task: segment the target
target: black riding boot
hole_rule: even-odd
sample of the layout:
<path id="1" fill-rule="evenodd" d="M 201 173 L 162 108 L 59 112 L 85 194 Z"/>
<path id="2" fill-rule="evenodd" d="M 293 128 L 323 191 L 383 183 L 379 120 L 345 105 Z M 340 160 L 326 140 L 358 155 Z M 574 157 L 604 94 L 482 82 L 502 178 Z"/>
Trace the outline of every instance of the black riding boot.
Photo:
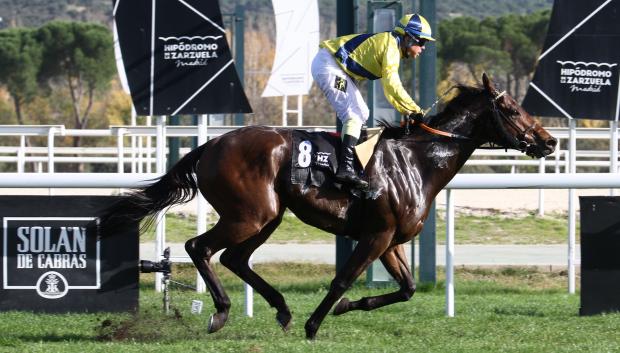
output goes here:
<path id="1" fill-rule="evenodd" d="M 363 190 L 368 188 L 368 183 L 365 181 L 359 178 L 354 169 L 354 164 L 355 160 L 354 151 L 358 139 L 352 136 L 345 134 L 341 146 L 341 152 L 337 174 L 335 176 L 338 181 L 348 184 L 354 188 Z"/>

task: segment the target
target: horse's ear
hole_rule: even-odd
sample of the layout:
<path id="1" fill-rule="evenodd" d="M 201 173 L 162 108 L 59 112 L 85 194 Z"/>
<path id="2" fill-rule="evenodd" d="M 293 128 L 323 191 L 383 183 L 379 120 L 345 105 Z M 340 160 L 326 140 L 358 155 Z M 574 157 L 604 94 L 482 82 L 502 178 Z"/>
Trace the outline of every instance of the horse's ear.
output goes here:
<path id="1" fill-rule="evenodd" d="M 484 72 L 482 76 L 483 84 L 484 87 L 489 93 L 494 94 L 496 90 L 494 84 L 485 72 Z"/>

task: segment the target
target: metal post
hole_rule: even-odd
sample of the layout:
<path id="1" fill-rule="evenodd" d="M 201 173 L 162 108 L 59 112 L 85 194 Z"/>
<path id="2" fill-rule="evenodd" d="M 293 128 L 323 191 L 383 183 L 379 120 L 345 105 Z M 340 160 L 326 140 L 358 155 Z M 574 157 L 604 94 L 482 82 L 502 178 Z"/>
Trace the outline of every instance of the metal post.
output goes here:
<path id="1" fill-rule="evenodd" d="M 356 1 L 352 0 L 337 0 L 337 35 L 342 36 L 347 34 L 351 34 L 355 32 L 355 5 Z M 339 271 L 344 265 L 352 253 L 353 251 L 353 241 L 342 236 L 336 236 L 336 271 Z M 336 123 L 338 131 L 341 131 L 342 125 L 338 119 L 336 119 Z"/>
<path id="2" fill-rule="evenodd" d="M 167 159 L 168 169 L 178 162 L 179 158 L 180 141 L 179 137 L 168 137 L 169 144 L 167 149 L 169 150 Z M 171 116 L 169 120 L 169 125 L 179 126 L 180 122 L 180 116 Z"/>
<path id="3" fill-rule="evenodd" d="M 197 198 L 197 228 L 196 235 L 199 236 L 203 234 L 207 231 L 207 202 L 201 193 L 198 193 Z M 198 147 L 207 142 L 208 116 L 206 115 L 199 115 L 197 123 L 198 132 L 197 141 Z M 198 271 L 197 270 L 196 291 L 202 293 L 206 292 L 206 284 Z"/>
<path id="4" fill-rule="evenodd" d="M 446 304 L 445 308 L 447 317 L 454 317 L 455 313 L 454 294 L 454 264 L 453 260 L 455 247 L 454 246 L 454 225 L 455 221 L 454 210 L 454 203 L 452 197 L 452 190 L 447 188 L 446 193 L 446 263 L 445 267 L 446 275 Z"/>
<path id="5" fill-rule="evenodd" d="M 235 15 L 233 16 L 234 26 L 234 55 L 235 65 L 240 82 L 244 87 L 244 32 L 245 34 L 244 25 L 245 8 L 243 5 L 237 4 L 235 8 Z M 244 115 L 240 113 L 234 114 L 234 125 L 240 126 L 244 125 Z"/>
<path id="6" fill-rule="evenodd" d="M 165 129 L 165 116 L 158 116 L 156 128 L 157 132 L 156 137 L 156 170 L 159 175 L 165 172 L 165 150 L 166 146 Z M 165 210 L 158 213 L 156 220 L 156 228 L 155 261 L 158 262 L 163 259 L 163 249 L 164 251 L 166 241 L 165 236 Z M 155 283 L 157 292 L 162 292 L 162 273 L 158 272 L 157 271 Z"/>
<path id="7" fill-rule="evenodd" d="M 575 189 L 569 189 L 568 212 L 568 228 L 568 290 L 570 294 L 575 294 L 575 243 L 576 235 L 575 237 L 576 225 L 576 198 Z M 569 167 L 570 173 L 576 173 L 576 119 L 569 119 L 570 126 L 569 135 Z"/>
<path id="8" fill-rule="evenodd" d="M 422 283 L 431 283 L 436 284 L 436 203 L 433 201 L 430 208 L 428 216 L 424 224 L 424 226 L 419 239 L 419 281 Z M 415 259 L 414 252 L 414 243 L 412 240 L 412 259 Z"/>
<path id="9" fill-rule="evenodd" d="M 427 282 L 436 283 L 436 261 L 435 256 L 436 252 L 435 219 L 435 204 L 433 201 L 432 208 L 426 221 L 419 242 L 419 250 L 420 264 L 419 269 L 421 282 Z M 430 107 L 436 99 L 436 68 L 437 50 L 436 43 L 429 43 L 420 57 L 419 87 L 420 105 L 423 107 Z M 432 31 L 436 36 L 437 30 L 436 0 L 420 0 L 420 13 L 429 21 Z M 436 113 L 433 111 L 428 114 Z"/>

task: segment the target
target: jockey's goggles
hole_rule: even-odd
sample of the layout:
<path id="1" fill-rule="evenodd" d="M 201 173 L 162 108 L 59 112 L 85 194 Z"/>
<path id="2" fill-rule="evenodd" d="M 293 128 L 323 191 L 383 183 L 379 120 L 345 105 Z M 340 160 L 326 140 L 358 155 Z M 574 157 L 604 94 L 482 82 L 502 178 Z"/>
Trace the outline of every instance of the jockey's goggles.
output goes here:
<path id="1" fill-rule="evenodd" d="M 413 39 L 413 44 L 411 45 L 417 45 L 421 47 L 425 47 L 423 46 L 429 41 L 426 39 L 422 38 L 418 38 L 412 37 Z"/>

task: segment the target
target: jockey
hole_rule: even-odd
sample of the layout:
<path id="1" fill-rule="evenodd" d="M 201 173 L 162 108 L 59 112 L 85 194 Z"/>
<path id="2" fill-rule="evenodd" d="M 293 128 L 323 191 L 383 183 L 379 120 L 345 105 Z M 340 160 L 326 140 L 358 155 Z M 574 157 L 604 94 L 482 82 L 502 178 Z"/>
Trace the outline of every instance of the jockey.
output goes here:
<path id="1" fill-rule="evenodd" d="M 354 148 L 359 138 L 362 126 L 369 117 L 369 110 L 355 82 L 366 79 L 373 80 L 380 79 L 386 98 L 401 114 L 419 119 L 423 117 L 423 111 L 413 100 L 405 90 L 401 82 L 398 72 L 401 58 L 415 58 L 421 54 L 427 41 L 434 41 L 428 21 L 419 14 L 407 14 L 401 18 L 393 31 L 389 32 L 347 35 L 322 42 L 319 51 L 313 60 L 311 69 L 313 77 L 336 112 L 343 125 L 341 156 L 336 177 L 340 181 L 360 189 L 368 188 L 368 183 L 358 177 L 354 169 Z"/>

